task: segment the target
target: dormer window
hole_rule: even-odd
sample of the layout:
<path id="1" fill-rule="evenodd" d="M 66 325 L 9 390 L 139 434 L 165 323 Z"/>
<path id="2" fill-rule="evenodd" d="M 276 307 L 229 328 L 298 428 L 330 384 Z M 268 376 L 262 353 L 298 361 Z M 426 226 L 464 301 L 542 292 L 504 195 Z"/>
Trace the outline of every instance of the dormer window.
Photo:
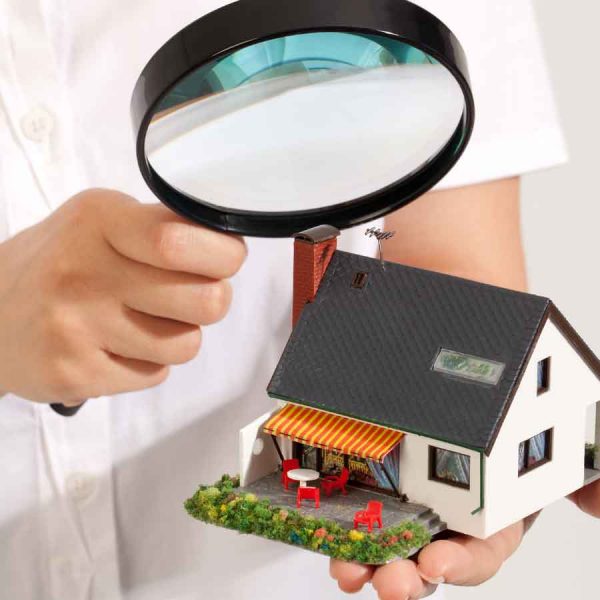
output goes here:
<path id="1" fill-rule="evenodd" d="M 364 272 L 357 272 L 354 276 L 352 283 L 352 287 L 356 289 L 363 289 L 366 285 L 368 278 L 368 273 Z"/>
<path id="2" fill-rule="evenodd" d="M 548 356 L 548 358 L 538 362 L 537 369 L 537 392 L 538 396 L 546 392 L 550 389 L 550 370 L 551 360 Z"/>

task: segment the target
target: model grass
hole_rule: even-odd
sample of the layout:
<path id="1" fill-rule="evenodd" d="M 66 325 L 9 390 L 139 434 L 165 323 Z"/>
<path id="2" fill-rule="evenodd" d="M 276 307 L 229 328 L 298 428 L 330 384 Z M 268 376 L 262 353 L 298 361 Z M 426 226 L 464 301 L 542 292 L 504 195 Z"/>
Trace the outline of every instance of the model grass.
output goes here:
<path id="1" fill-rule="evenodd" d="M 430 534 L 420 523 L 406 522 L 376 533 L 369 533 L 357 530 L 344 528 L 334 521 L 306 516 L 297 511 L 271 505 L 269 499 L 261 499 L 253 494 L 242 492 L 239 488 L 239 479 L 225 475 L 214 486 L 201 486 L 192 497 L 185 501 L 184 507 L 191 516 L 201 521 L 247 534 L 251 534 L 297 546 L 337 559 L 375 565 L 385 564 L 398 558 L 406 558 L 431 541 Z"/>

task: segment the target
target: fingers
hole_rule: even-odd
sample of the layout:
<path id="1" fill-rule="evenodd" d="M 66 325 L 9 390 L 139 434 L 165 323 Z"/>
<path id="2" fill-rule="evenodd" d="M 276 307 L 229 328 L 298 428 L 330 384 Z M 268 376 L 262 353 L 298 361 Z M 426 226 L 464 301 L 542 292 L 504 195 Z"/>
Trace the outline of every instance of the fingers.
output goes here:
<path id="1" fill-rule="evenodd" d="M 201 331 L 199 327 L 175 321 L 151 316 L 123 306 L 120 317 L 108 319 L 103 325 L 100 340 L 102 348 L 111 354 L 125 358 L 134 359 L 162 365 L 173 365 L 186 363 L 194 358 L 199 351 L 201 343 Z"/>
<path id="2" fill-rule="evenodd" d="M 102 381 L 97 381 L 98 396 L 120 394 L 150 388 L 163 383 L 169 374 L 169 368 L 148 362 L 111 355 L 107 353 L 104 357 L 106 364 L 104 371 L 106 374 Z"/>
<path id="3" fill-rule="evenodd" d="M 400 560 L 374 570 L 369 567 L 332 561 L 330 570 L 333 577 L 343 591 L 350 593 L 358 592 L 370 578 L 380 600 L 413 600 L 431 595 L 439 584 L 446 583 L 457 585 L 479 585 L 493 576 L 518 547 L 523 538 L 524 526 L 522 520 L 485 540 L 462 536 L 449 540 L 437 541 L 424 548 L 419 555 L 417 564 L 411 561 Z"/>
<path id="4" fill-rule="evenodd" d="M 523 522 L 519 522 L 497 533 L 486 540 L 481 540 L 465 536 L 459 536 L 450 540 L 437 541 L 424 548 L 421 552 L 418 559 L 418 573 L 426 580 L 433 583 L 448 583 L 456 585 L 478 585 L 486 581 L 496 574 L 502 565 L 514 552 L 518 548 L 523 536 Z"/>
<path id="5" fill-rule="evenodd" d="M 416 600 L 431 595 L 437 587 L 426 582 L 421 579 L 413 562 L 400 560 L 376 569 L 370 566 L 333 560 L 330 564 L 330 574 L 338 583 L 339 588 L 345 593 L 352 594 L 359 592 L 371 580 L 380 600 Z"/>
<path id="6" fill-rule="evenodd" d="M 201 275 L 215 279 L 226 279 L 231 277 L 239 270 L 246 256 L 246 246 L 240 237 L 219 233 L 186 221 L 161 205 L 143 205 L 133 201 L 126 201 L 120 193 L 119 196 L 103 203 L 103 232 L 106 240 L 120 254 L 136 261 L 166 270 L 179 271 Z"/>
<path id="7" fill-rule="evenodd" d="M 195 325 L 209 325 L 220 321 L 226 314 L 231 304 L 232 292 L 230 283 L 225 280 L 215 280 L 192 274 L 164 270 L 127 260 L 125 260 L 125 277 L 121 279 L 119 295 L 124 304 L 130 308 L 142 313 Z"/>
<path id="8" fill-rule="evenodd" d="M 80 406 L 86 402 L 86 399 L 82 400 L 83 399 L 65 399 L 62 403 L 65 407 L 69 408 L 73 408 L 79 406 Z"/>
<path id="9" fill-rule="evenodd" d="M 373 586 L 377 592 L 379 600 L 415 600 L 426 597 L 434 591 L 436 586 L 424 581 L 419 574 L 415 563 L 408 560 L 400 560 L 378 568 L 375 572 L 372 578 L 372 582 Z"/>
<path id="10" fill-rule="evenodd" d="M 595 517 L 600 518 L 600 480 L 598 480 L 568 496 L 581 510 L 590 515 Z"/>
<path id="11" fill-rule="evenodd" d="M 165 366 L 143 361 L 116 356 L 100 350 L 88 362 L 89 369 L 85 374 L 79 369 L 75 369 L 75 375 L 63 383 L 56 397 L 56 401 L 60 401 L 66 406 L 76 406 L 82 403 L 82 398 L 91 398 L 135 391 L 156 386 L 163 382 L 169 374 L 169 368 Z"/>
<path id="12" fill-rule="evenodd" d="M 366 583 L 370 581 L 374 571 L 374 568 L 368 566 L 355 563 L 349 563 L 337 560 L 331 560 L 330 565 L 330 576 L 337 581 L 339 587 L 343 592 L 351 594 L 359 592 Z"/>

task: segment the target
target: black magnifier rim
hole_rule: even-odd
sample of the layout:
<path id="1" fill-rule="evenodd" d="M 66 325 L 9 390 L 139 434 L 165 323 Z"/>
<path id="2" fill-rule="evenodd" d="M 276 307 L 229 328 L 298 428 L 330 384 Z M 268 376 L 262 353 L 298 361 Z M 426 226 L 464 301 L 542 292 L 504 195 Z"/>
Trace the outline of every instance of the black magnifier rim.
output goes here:
<path id="1" fill-rule="evenodd" d="M 299 231 L 324 223 L 343 229 L 379 218 L 406 205 L 428 191 L 448 173 L 466 149 L 474 127 L 475 109 L 465 54 L 460 42 L 445 24 L 426 10 L 405 0 L 240 0 L 201 17 L 179 32 L 155 53 L 138 79 L 132 96 L 131 112 L 136 138 L 136 151 L 139 168 L 148 186 L 163 203 L 182 216 L 217 230 L 255 237 L 288 237 Z M 440 152 L 414 173 L 387 187 L 360 198 L 336 205 L 299 212 L 258 212 L 234 210 L 216 207 L 199 199 L 192 198 L 169 185 L 150 165 L 145 152 L 145 141 L 148 128 L 157 107 L 174 86 L 199 67 L 249 45 L 288 35 L 324 31 L 369 33 L 402 41 L 431 55 L 450 71 L 461 87 L 465 101 L 465 110 L 453 136 Z"/>

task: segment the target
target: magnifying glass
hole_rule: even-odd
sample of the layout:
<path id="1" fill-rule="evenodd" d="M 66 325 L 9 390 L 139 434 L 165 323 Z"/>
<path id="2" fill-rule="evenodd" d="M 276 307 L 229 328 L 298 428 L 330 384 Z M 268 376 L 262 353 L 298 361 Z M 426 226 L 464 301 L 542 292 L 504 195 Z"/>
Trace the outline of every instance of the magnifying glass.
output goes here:
<path id="1" fill-rule="evenodd" d="M 473 130 L 475 109 L 464 51 L 454 34 L 435 16 L 406 0 L 240 0 L 200 18 L 172 37 L 148 62 L 135 87 L 131 104 L 138 164 L 146 183 L 163 203 L 182 216 L 216 230 L 249 236 L 286 237 L 324 223 L 343 229 L 379 218 L 404 206 L 432 188 L 454 166 L 466 148 Z"/>

